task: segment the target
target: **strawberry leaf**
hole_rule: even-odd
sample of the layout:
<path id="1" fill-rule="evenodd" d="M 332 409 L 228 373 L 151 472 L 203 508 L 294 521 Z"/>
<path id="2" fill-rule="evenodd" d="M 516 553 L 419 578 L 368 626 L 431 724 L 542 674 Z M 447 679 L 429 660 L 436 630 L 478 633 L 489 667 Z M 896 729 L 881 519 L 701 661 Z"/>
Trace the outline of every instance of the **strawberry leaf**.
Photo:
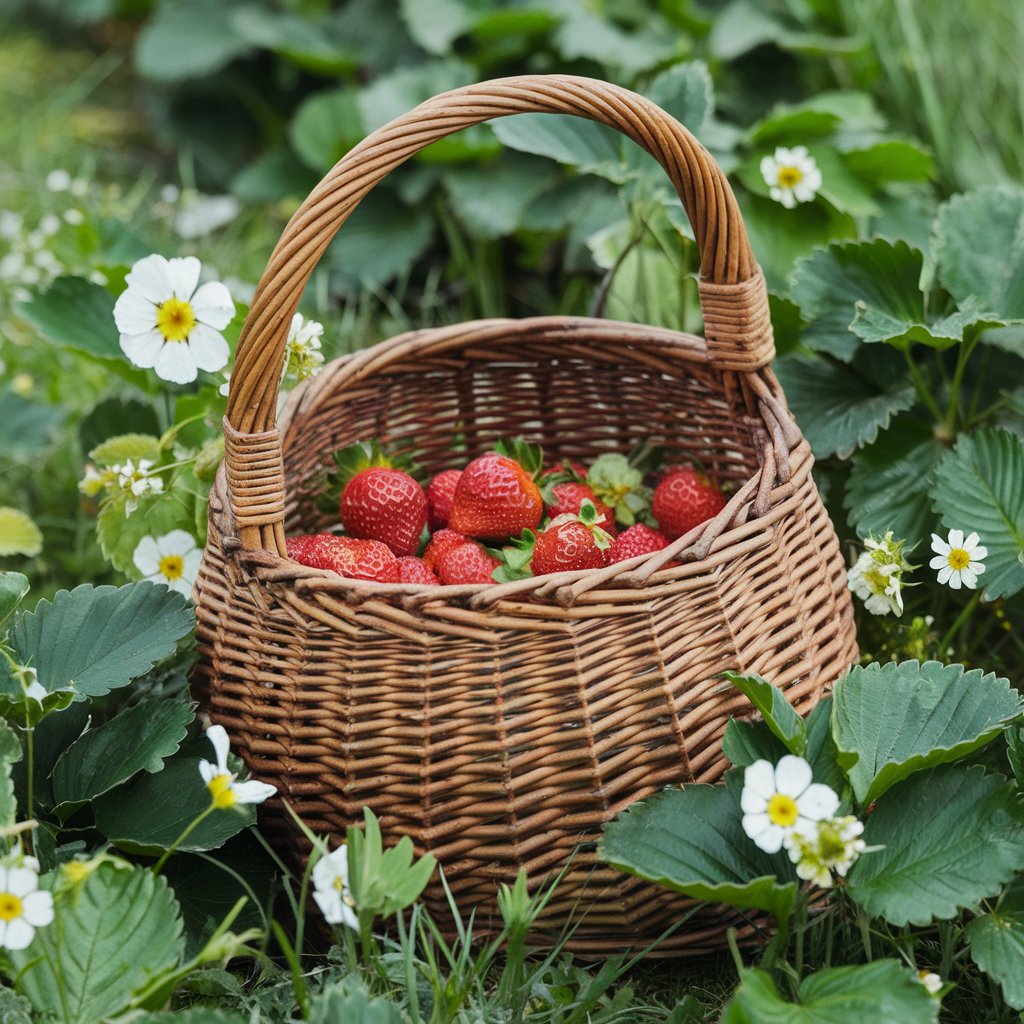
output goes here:
<path id="1" fill-rule="evenodd" d="M 643 485 L 643 473 L 631 465 L 626 457 L 617 453 L 606 453 L 596 458 L 588 473 L 587 480 L 597 499 L 610 507 L 614 511 L 617 521 L 627 526 L 632 525 L 650 508 L 651 490 Z"/>
<path id="2" fill-rule="evenodd" d="M 498 582 L 508 582 L 533 577 L 531 565 L 536 535 L 532 530 L 524 530 L 521 536 L 501 549 L 484 548 L 488 554 L 499 559 L 500 564 L 491 575 Z"/>
<path id="3" fill-rule="evenodd" d="M 540 445 L 527 442 L 523 437 L 512 439 L 503 439 L 498 441 L 493 448 L 495 452 L 518 463 L 536 482 L 539 478 L 543 467 L 543 451 Z"/>

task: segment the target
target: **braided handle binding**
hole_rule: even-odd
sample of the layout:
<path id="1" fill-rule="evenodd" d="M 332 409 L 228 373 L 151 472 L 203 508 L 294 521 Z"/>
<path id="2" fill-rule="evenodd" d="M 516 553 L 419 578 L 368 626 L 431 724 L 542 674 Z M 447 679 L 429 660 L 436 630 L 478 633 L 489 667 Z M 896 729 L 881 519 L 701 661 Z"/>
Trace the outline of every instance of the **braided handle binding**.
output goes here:
<path id="1" fill-rule="evenodd" d="M 765 283 L 752 253 L 736 200 L 722 171 L 695 138 L 671 116 L 644 97 L 600 80 L 551 74 L 497 79 L 440 94 L 370 134 L 331 169 L 287 224 L 260 281 L 240 336 L 224 425 L 231 444 L 226 446 L 225 461 L 232 506 L 242 546 L 284 553 L 283 515 L 284 497 L 280 438 L 276 431 L 276 405 L 289 325 L 311 273 L 335 234 L 365 195 L 390 172 L 428 145 L 459 130 L 499 117 L 528 112 L 573 114 L 608 125 L 635 141 L 661 163 L 678 193 L 692 225 L 701 255 L 700 293 L 710 364 L 723 369 L 749 374 L 769 364 L 774 354 Z"/>

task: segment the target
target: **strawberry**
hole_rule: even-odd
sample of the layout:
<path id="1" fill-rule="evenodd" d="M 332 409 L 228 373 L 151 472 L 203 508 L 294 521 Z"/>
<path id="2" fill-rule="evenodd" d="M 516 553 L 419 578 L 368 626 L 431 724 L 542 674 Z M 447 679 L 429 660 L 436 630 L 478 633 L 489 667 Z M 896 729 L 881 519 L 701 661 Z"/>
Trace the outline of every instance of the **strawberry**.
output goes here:
<path id="1" fill-rule="evenodd" d="M 429 529 L 433 532 L 447 526 L 450 515 L 456 487 L 463 471 L 454 469 L 440 472 L 432 479 L 426 489 L 426 494 L 428 505 L 428 521 Z"/>
<path id="2" fill-rule="evenodd" d="M 595 504 L 597 515 L 597 525 L 613 536 L 617 533 L 614 513 L 607 505 L 597 500 L 591 487 L 584 483 L 562 482 L 542 490 L 549 515 L 554 518 L 564 514 L 578 514 L 584 500 L 590 500 Z"/>
<path id="3" fill-rule="evenodd" d="M 714 516 L 724 508 L 726 500 L 720 489 L 712 483 L 708 477 L 693 465 L 682 465 L 669 468 L 655 489 L 652 510 L 662 533 L 671 540 L 678 538 Z"/>
<path id="4" fill-rule="evenodd" d="M 408 474 L 401 470 L 389 468 L 371 468 L 358 473 L 347 483 L 341 495 L 340 506 L 341 520 L 348 534 L 357 538 L 377 540 L 386 543 L 396 555 L 413 555 L 418 549 L 420 536 L 425 527 L 427 518 L 427 499 L 421 486 Z"/>
<path id="5" fill-rule="evenodd" d="M 397 582 L 430 585 L 440 585 L 440 579 L 425 562 L 422 558 L 411 556 L 398 558 L 398 577 Z"/>
<path id="6" fill-rule="evenodd" d="M 492 574 L 499 564 L 499 560 L 489 555 L 481 545 L 469 540 L 446 551 L 438 560 L 436 564 L 437 573 L 442 583 L 449 585 L 487 583 L 494 582 Z"/>
<path id="7" fill-rule="evenodd" d="M 436 572 L 436 564 L 445 553 L 455 547 L 465 543 L 469 540 L 467 536 L 447 528 L 442 528 L 433 534 L 423 553 L 423 560 L 429 569 Z"/>
<path id="8" fill-rule="evenodd" d="M 613 564 L 642 555 L 651 554 L 667 546 L 671 541 L 664 535 L 640 522 L 628 528 L 616 537 L 608 552 L 608 564 Z"/>
<path id="9" fill-rule="evenodd" d="M 530 475 L 518 462 L 499 454 L 488 454 L 473 460 L 464 470 L 456 486 L 449 524 L 450 529 L 481 539 L 497 540 L 518 534 L 527 529 L 535 529 L 541 520 L 544 505 L 540 492 Z"/>
<path id="10" fill-rule="evenodd" d="M 529 530 L 501 552 L 501 564 L 494 577 L 501 582 L 558 572 L 597 568 L 606 564 L 606 554 L 612 538 L 597 522 L 598 514 L 594 503 L 586 498 L 582 503 L 578 514 L 567 513 L 554 518 L 543 531 L 536 535 Z"/>
<path id="11" fill-rule="evenodd" d="M 344 577 L 381 582 L 397 582 L 399 573 L 398 560 L 386 544 L 375 540 L 336 536 L 331 534 L 320 534 L 287 538 L 288 556 L 306 566 L 333 571 Z"/>
<path id="12" fill-rule="evenodd" d="M 552 477 L 557 476 L 568 482 L 577 482 L 586 480 L 587 474 L 587 467 L 581 462 L 574 460 L 563 460 L 557 464 L 543 471 L 540 476 L 541 481 L 545 481 Z"/>

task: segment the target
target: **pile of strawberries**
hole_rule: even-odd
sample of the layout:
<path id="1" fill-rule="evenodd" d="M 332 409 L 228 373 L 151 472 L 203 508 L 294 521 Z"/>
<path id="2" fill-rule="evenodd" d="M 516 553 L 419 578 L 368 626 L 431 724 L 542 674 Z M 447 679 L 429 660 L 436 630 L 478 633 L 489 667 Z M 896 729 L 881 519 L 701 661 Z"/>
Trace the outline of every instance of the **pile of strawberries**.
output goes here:
<path id="1" fill-rule="evenodd" d="M 345 577 L 391 583 L 450 585 L 500 582 L 553 573 L 597 568 L 657 551 L 718 513 L 726 505 L 722 492 L 694 465 L 675 465 L 657 473 L 651 487 L 644 484 L 658 453 L 646 446 L 629 457 L 612 453 L 601 455 L 589 467 L 570 461 L 544 470 L 541 448 L 519 440 L 497 444 L 494 451 L 472 460 L 463 470 L 447 469 L 430 478 L 425 490 L 410 473 L 394 464 L 374 443 L 360 443 L 335 454 L 338 471 L 329 475 L 324 497 L 327 508 L 338 510 L 345 536 L 326 533 L 287 538 L 288 555 L 303 565 L 333 571 Z"/>

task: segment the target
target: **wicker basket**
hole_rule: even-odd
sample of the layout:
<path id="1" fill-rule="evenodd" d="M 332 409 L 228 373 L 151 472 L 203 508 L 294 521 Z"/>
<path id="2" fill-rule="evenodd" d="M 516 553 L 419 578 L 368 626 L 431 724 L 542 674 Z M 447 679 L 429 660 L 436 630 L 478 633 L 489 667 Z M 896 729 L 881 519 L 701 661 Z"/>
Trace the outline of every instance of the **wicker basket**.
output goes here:
<path id="1" fill-rule="evenodd" d="M 255 776 L 279 787 L 262 818 L 279 848 L 301 858 L 304 842 L 282 806 L 283 797 L 313 830 L 337 837 L 370 805 L 392 842 L 404 833 L 437 857 L 464 912 L 474 907 L 483 927 L 494 912 L 495 888 L 525 866 L 532 884 L 569 866 L 534 938 L 546 942 L 572 917 L 578 924 L 570 948 L 602 954 L 650 942 L 690 905 L 683 898 L 613 871 L 595 856 L 603 822 L 665 785 L 718 779 L 725 767 L 719 746 L 727 718 L 751 709 L 718 675 L 727 669 L 759 671 L 806 711 L 857 657 L 851 606 L 835 534 L 810 476 L 812 458 L 769 368 L 774 349 L 765 288 L 730 187 L 709 155 L 680 124 L 640 95 L 599 81 L 564 76 L 533 76 L 492 81 L 442 94 L 371 134 L 332 169 L 289 222 L 260 283 L 239 344 L 225 423 L 225 462 L 211 495 L 209 540 L 196 591 L 201 645 L 200 687 Z M 278 387 L 288 326 L 313 266 L 361 198 L 392 169 L 438 138 L 491 118 L 528 111 L 574 114 L 613 126 L 660 162 L 683 200 L 702 254 L 700 290 L 707 340 L 663 329 L 572 317 L 482 321 L 406 334 L 334 362 L 293 393 L 275 427 Z M 465 463 L 503 436 L 521 435 L 542 444 L 548 456 L 587 460 L 656 436 L 674 461 L 696 456 L 732 496 L 721 514 L 661 552 L 603 569 L 493 585 L 435 588 L 353 582 L 285 558 L 284 531 L 316 531 L 328 524 L 311 499 L 332 450 L 371 436 L 415 456 L 428 472 Z M 698 952 L 719 946 L 727 917 L 705 907 L 660 952 Z M 444 892 L 432 883 L 425 902 L 443 915 Z"/>

